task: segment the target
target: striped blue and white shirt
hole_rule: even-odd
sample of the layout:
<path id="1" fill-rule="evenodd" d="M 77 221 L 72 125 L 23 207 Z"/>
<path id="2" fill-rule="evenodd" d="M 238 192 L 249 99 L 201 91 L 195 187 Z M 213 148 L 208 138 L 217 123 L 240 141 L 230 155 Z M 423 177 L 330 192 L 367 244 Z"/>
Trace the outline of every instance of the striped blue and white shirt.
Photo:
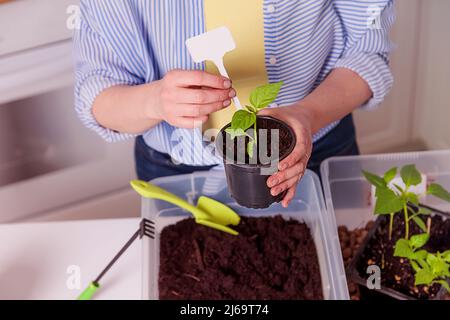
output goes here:
<path id="1" fill-rule="evenodd" d="M 394 0 L 263 0 L 266 66 L 269 82 L 283 81 L 284 85 L 275 105 L 286 106 L 301 100 L 319 85 L 334 68 L 348 68 L 360 75 L 369 85 L 374 95 L 362 108 L 370 109 L 380 104 L 392 86 L 393 78 L 387 60 L 392 47 L 389 38 L 389 31 L 394 21 Z M 104 89 L 117 85 L 140 85 L 160 79 L 172 69 L 205 70 L 205 64 L 194 64 L 185 45 L 186 39 L 205 32 L 203 0 L 81 0 L 81 26 L 74 36 L 74 47 L 76 66 L 75 108 L 82 122 L 110 143 L 134 137 L 129 134 L 117 132 L 99 125 L 92 113 L 92 106 L 95 99 Z M 149 146 L 161 152 L 169 154 L 177 161 L 191 165 L 207 165 L 220 164 L 221 160 L 213 155 L 209 146 L 203 141 L 200 129 L 176 129 L 165 121 L 143 134 L 144 139 Z M 338 121 L 323 129 L 314 136 L 314 141 L 319 140 L 338 124 Z"/>

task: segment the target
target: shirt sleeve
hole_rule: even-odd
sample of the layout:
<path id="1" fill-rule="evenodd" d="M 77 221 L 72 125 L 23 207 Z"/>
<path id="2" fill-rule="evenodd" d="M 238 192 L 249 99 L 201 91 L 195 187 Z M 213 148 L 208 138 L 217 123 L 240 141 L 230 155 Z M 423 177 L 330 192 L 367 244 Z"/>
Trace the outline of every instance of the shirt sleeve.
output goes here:
<path id="1" fill-rule="evenodd" d="M 148 74 L 142 62 L 138 56 L 136 48 L 139 48 L 139 44 L 135 43 L 136 34 L 132 22 L 133 16 L 127 17 L 130 13 L 125 1 L 107 0 L 81 0 L 81 20 L 80 27 L 74 33 L 75 85 L 75 110 L 82 123 L 88 128 L 93 130 L 108 142 L 115 142 L 134 137 L 135 135 L 118 132 L 102 126 L 97 122 L 92 112 L 92 107 L 97 96 L 106 89 L 118 85 L 139 85 L 144 83 L 145 79 L 141 74 Z M 122 25 L 116 21 L 123 21 Z M 125 22 L 129 19 L 130 23 Z"/>
<path id="2" fill-rule="evenodd" d="M 372 98 L 361 107 L 365 109 L 372 109 L 382 103 L 385 97 L 389 92 L 393 85 L 393 76 L 389 66 L 389 55 L 392 49 L 392 45 L 389 36 L 390 29 L 395 21 L 395 12 L 393 0 L 388 1 L 372 0 L 334 0 L 335 8 L 343 24 L 346 37 L 345 49 L 343 54 L 337 62 L 334 68 L 346 68 L 352 70 L 367 82 L 373 93 Z"/>

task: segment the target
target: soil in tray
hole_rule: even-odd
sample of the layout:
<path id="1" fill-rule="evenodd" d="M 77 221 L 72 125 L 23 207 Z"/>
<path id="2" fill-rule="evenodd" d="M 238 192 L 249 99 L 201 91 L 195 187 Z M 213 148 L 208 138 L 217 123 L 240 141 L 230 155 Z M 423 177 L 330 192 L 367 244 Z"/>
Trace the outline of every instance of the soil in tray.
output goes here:
<path id="1" fill-rule="evenodd" d="M 365 279 L 367 266 L 374 264 L 381 267 L 381 284 L 386 287 L 391 288 L 404 294 L 409 295 L 418 299 L 433 299 L 440 289 L 440 285 L 425 286 L 421 285 L 416 287 L 414 284 L 414 272 L 408 260 L 403 258 L 393 257 L 395 244 L 397 240 L 404 237 L 405 233 L 405 226 L 402 214 L 397 214 L 394 221 L 394 227 L 392 236 L 392 240 L 389 240 L 388 224 L 389 220 L 387 216 L 384 217 L 382 222 L 369 242 L 360 259 L 356 266 L 358 273 Z M 434 252 L 438 251 L 442 252 L 450 248 L 450 219 L 445 220 L 439 216 L 433 216 L 431 224 L 431 235 L 430 240 L 424 248 L 430 252 Z M 423 233 L 416 224 L 410 221 L 410 235 Z M 422 219 L 427 220 L 428 216 L 423 216 Z"/>
<path id="2" fill-rule="evenodd" d="M 220 300 L 287 299 L 296 300 L 309 299 L 314 300 L 323 299 L 320 271 L 316 249 L 309 228 L 305 224 L 292 220 L 288 221 L 279 216 L 272 218 L 244 218 L 236 229 L 240 236 L 233 236 L 208 228 L 196 224 L 193 219 L 184 220 L 163 230 L 161 236 L 159 283 L 159 298 L 163 300 L 172 299 L 200 300 L 207 299 Z"/>
<path id="3" fill-rule="evenodd" d="M 267 146 L 263 147 L 267 148 L 267 157 L 272 160 L 277 160 L 271 158 L 277 158 L 272 153 L 271 146 L 272 148 L 271 130 L 279 130 L 279 157 L 282 158 L 288 152 L 291 147 L 292 142 L 293 138 L 290 131 L 285 127 L 282 123 L 265 118 L 261 118 L 257 117 L 257 125 L 258 131 L 263 129 L 267 130 Z M 234 140 L 233 146 L 234 150 L 232 154 L 234 155 L 234 161 L 238 161 L 238 155 L 245 154 L 245 164 L 250 162 L 249 156 L 246 151 L 246 149 L 238 150 L 238 141 L 241 139 L 245 139 L 245 147 L 250 140 L 248 137 L 239 137 Z M 255 146 L 258 148 L 256 153 L 258 157 L 258 164 L 261 165 L 262 164 L 259 158 L 260 153 L 259 148 L 263 145 L 259 143 Z M 224 152 L 227 152 L 226 138 L 224 135 L 224 146 L 223 148 Z"/>

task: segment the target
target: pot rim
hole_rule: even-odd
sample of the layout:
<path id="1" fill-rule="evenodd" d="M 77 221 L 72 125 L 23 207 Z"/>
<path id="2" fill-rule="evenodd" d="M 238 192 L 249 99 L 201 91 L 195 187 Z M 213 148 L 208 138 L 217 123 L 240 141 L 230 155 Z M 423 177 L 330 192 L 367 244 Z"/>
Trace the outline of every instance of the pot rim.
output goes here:
<path id="1" fill-rule="evenodd" d="M 278 159 L 276 159 L 280 162 L 289 156 L 293 151 L 295 147 L 297 142 L 297 138 L 294 131 L 288 124 L 281 120 L 270 116 L 258 116 L 257 114 L 257 119 L 264 119 L 273 121 L 280 124 L 286 128 L 292 137 L 291 143 L 285 154 Z M 266 165 L 260 164 L 239 164 L 226 158 L 223 153 L 223 145 L 219 147 L 218 144 L 219 139 L 216 138 L 215 147 L 220 156 L 224 162 L 225 165 L 229 165 L 247 169 L 267 168 L 271 166 L 270 164 Z M 218 134 L 217 137 L 223 134 L 224 131 L 231 126 L 231 121 L 221 129 Z"/>

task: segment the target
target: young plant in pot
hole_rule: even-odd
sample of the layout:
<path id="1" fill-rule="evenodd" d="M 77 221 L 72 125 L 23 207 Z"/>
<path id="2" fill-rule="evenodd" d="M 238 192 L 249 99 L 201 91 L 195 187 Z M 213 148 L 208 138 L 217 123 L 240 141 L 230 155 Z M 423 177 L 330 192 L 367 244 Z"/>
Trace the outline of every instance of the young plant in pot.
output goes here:
<path id="1" fill-rule="evenodd" d="M 378 218 L 350 264 L 348 271 L 351 280 L 360 285 L 361 298 L 390 298 L 406 300 L 419 299 L 442 299 L 445 294 L 450 293 L 449 283 L 450 277 L 450 214 L 443 212 L 420 203 L 421 196 L 414 188 L 422 184 L 422 175 L 414 165 L 406 165 L 400 171 L 400 177 L 397 178 L 398 168 L 389 169 L 382 177 L 365 171 L 364 176 L 375 188 L 376 201 L 374 211 Z M 433 183 L 426 187 L 426 193 L 446 201 L 450 203 L 450 193 L 439 184 Z M 369 279 L 368 272 L 380 273 L 371 279 L 379 278 L 380 287 L 376 289 L 376 283 Z"/>
<path id="2" fill-rule="evenodd" d="M 216 147 L 223 158 L 230 193 L 237 203 L 245 207 L 257 209 L 267 208 L 275 202 L 280 202 L 284 197 L 286 192 L 273 197 L 267 184 L 268 177 L 277 171 L 278 163 L 287 157 L 294 149 L 296 142 L 296 137 L 293 130 L 284 122 L 268 116 L 258 116 L 258 112 L 266 108 L 275 101 L 283 84 L 283 82 L 258 87 L 252 92 L 250 98 L 250 105 L 246 106 L 244 110 L 238 110 L 233 116 L 232 121 L 221 130 L 216 140 Z"/>

